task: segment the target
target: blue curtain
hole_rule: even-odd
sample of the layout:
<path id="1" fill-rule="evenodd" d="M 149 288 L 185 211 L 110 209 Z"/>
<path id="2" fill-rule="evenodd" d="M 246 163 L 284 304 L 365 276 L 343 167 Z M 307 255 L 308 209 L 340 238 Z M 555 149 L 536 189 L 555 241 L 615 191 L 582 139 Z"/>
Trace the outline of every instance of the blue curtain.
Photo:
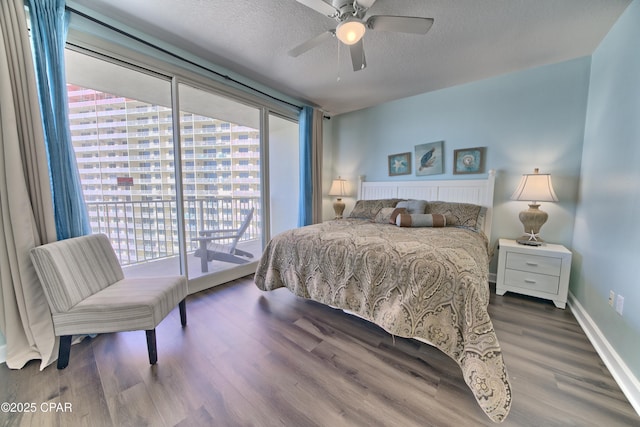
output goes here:
<path id="1" fill-rule="evenodd" d="M 300 175 L 300 185 L 298 226 L 303 226 L 313 224 L 313 125 L 313 107 L 304 106 L 299 113 Z"/>
<path id="2" fill-rule="evenodd" d="M 76 160 L 70 133 L 64 59 L 64 52 L 68 23 L 64 0 L 26 0 L 31 20 L 31 35 L 41 111 L 49 160 L 49 169 L 53 198 L 57 237 L 59 240 L 91 233 L 87 210 L 84 202 Z"/>

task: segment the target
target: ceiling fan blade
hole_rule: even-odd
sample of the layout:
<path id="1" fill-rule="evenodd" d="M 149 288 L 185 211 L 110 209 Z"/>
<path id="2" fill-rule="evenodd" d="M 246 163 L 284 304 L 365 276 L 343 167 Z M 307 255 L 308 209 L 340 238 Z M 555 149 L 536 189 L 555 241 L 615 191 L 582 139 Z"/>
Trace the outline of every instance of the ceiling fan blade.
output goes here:
<path id="1" fill-rule="evenodd" d="M 419 34 L 426 34 L 434 23 L 434 19 L 430 18 L 395 16 L 378 15 L 376 16 L 371 16 L 367 21 L 367 27 L 373 30 L 380 31 L 389 31 Z"/>
<path id="2" fill-rule="evenodd" d="M 373 4 L 377 1 L 375 0 L 356 0 L 355 3 L 358 9 L 364 10 L 368 9 L 373 6 Z"/>
<path id="3" fill-rule="evenodd" d="M 329 39 L 334 36 L 336 30 L 330 30 L 319 35 L 295 47 L 288 52 L 289 56 L 296 57 L 315 47 Z"/>
<path id="4" fill-rule="evenodd" d="M 298 2 L 320 13 L 329 17 L 335 17 L 339 15 L 339 10 L 327 3 L 321 0 L 295 0 Z"/>
<path id="5" fill-rule="evenodd" d="M 366 61 L 364 52 L 363 43 L 362 39 L 354 44 L 349 46 L 350 50 L 350 54 L 353 66 L 353 71 L 358 71 L 366 68 Z"/>

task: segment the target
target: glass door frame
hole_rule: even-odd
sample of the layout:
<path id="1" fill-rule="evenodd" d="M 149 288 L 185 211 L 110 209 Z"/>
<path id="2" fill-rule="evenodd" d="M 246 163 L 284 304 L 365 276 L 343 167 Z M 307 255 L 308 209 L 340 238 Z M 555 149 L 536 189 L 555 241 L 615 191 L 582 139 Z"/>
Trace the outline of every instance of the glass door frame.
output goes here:
<path id="1" fill-rule="evenodd" d="M 226 98 L 257 110 L 259 114 L 260 174 L 260 207 L 262 216 L 260 225 L 261 233 L 261 244 L 263 249 L 270 238 L 269 167 L 269 140 L 268 136 L 269 128 L 269 115 L 274 114 L 291 119 L 290 116 L 275 112 L 264 105 L 231 95 L 226 91 L 222 91 L 213 85 L 205 84 L 199 80 L 176 75 L 171 78 L 174 140 L 175 172 L 176 178 L 176 192 L 178 216 L 178 231 L 180 246 L 180 262 L 181 274 L 187 275 L 189 284 L 189 292 L 192 293 L 225 283 L 253 273 L 258 262 L 258 258 L 230 269 L 197 277 L 190 277 L 187 262 L 187 236 L 185 222 L 182 163 L 182 147 L 180 117 L 180 98 L 179 85 L 185 85 Z"/>
<path id="2" fill-rule="evenodd" d="M 219 76 L 204 68 L 191 67 L 188 63 L 176 64 L 175 58 L 159 58 L 154 55 L 147 55 L 123 45 L 100 38 L 96 41 L 95 34 L 86 34 L 71 27 L 66 48 L 125 67 L 167 78 L 171 83 L 172 116 L 174 145 L 175 196 L 180 202 L 176 204 L 180 263 L 181 274 L 187 275 L 186 256 L 187 252 L 185 227 L 181 145 L 180 136 L 179 96 L 177 85 L 181 83 L 188 84 L 260 110 L 260 164 L 261 208 L 263 216 L 261 223 L 262 241 L 263 248 L 270 237 L 269 170 L 268 118 L 271 113 L 298 123 L 298 111 L 294 104 L 281 103 L 271 100 L 268 95 L 253 94 L 220 81 Z M 194 293 L 233 280 L 239 276 L 225 273 L 214 279 L 211 275 L 198 278 L 189 278 L 189 292 Z M 255 261 L 242 266 L 240 270 L 242 275 L 250 274 L 255 271 Z"/>

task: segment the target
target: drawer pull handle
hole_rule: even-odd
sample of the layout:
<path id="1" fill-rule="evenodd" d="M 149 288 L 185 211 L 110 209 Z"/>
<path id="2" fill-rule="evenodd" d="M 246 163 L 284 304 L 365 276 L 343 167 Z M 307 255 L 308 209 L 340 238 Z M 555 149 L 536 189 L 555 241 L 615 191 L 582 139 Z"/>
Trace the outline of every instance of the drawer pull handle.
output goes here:
<path id="1" fill-rule="evenodd" d="M 535 280 L 529 279 L 528 279 L 523 280 L 527 283 L 531 284 L 535 284 L 536 282 Z"/>
<path id="2" fill-rule="evenodd" d="M 531 266 L 537 267 L 538 265 L 538 263 L 528 261 L 527 260 L 526 265 Z"/>

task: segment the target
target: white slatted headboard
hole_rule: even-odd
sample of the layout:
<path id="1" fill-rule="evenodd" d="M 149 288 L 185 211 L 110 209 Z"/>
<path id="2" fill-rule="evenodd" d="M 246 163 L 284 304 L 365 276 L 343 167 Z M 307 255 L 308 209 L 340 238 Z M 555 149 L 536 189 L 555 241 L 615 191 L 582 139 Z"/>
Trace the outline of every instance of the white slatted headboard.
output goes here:
<path id="1" fill-rule="evenodd" d="M 491 231 L 495 177 L 495 170 L 490 170 L 487 177 L 482 179 L 446 180 L 399 181 L 369 182 L 361 179 L 358 191 L 358 200 L 385 199 L 389 198 L 412 199 L 431 201 L 444 201 L 464 203 L 472 203 L 486 207 L 487 211 L 484 224 L 482 228 L 487 237 L 491 240 Z"/>

